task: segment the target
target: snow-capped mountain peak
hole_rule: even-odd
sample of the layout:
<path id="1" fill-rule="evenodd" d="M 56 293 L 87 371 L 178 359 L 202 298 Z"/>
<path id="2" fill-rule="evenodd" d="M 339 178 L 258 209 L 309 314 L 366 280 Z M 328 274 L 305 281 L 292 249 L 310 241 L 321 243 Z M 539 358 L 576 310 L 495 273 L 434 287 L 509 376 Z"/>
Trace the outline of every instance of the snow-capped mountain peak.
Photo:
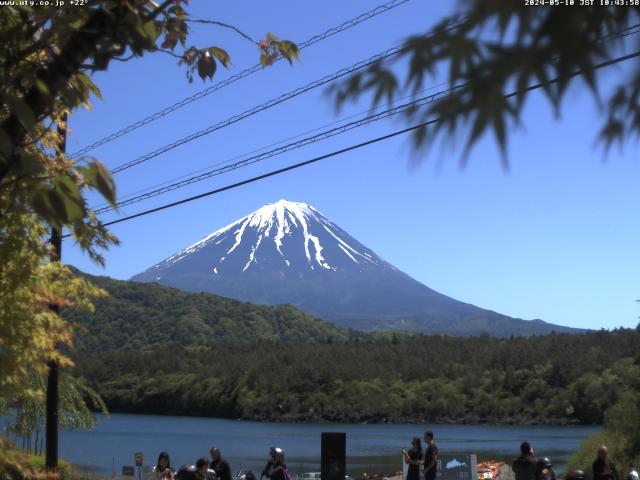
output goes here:
<path id="1" fill-rule="evenodd" d="M 208 265 L 211 275 L 220 275 L 226 272 L 247 272 L 252 270 L 277 267 L 297 270 L 332 271 L 351 269 L 361 269 L 363 265 L 393 268 L 330 221 L 314 208 L 306 203 L 283 200 L 265 205 L 246 216 L 214 232 L 165 260 L 151 269 L 155 271 L 155 280 L 161 280 L 163 271 L 169 267 L 183 263 L 197 254 L 201 261 Z"/>
<path id="2" fill-rule="evenodd" d="M 134 277 L 134 281 L 155 282 L 189 291 L 212 293 L 254 303 L 275 305 L 291 304 L 320 318 L 360 329 L 393 328 L 461 334 L 476 334 L 482 331 L 499 331 L 508 334 L 519 331 L 538 332 L 561 328 L 546 324 L 532 329 L 529 322 L 511 318 L 458 301 L 432 290 L 389 264 L 307 203 L 280 201 L 266 205 L 211 234 Z M 402 249 L 402 235 L 397 235 L 397 246 Z M 255 318 L 255 327 L 260 329 L 260 318 Z M 426 252 L 415 251 L 416 258 Z M 370 220 L 384 223 L 384 218 Z M 394 235 L 389 228 L 384 234 Z"/>

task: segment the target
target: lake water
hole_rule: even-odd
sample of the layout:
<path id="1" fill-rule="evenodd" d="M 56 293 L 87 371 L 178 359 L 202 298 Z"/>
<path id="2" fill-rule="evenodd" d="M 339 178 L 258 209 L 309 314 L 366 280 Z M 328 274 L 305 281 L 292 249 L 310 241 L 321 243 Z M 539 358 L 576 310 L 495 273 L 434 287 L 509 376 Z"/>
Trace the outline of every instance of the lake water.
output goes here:
<path id="1" fill-rule="evenodd" d="M 598 427 L 429 425 L 387 424 L 310 424 L 268 423 L 189 417 L 113 414 L 107 419 L 101 418 L 93 431 L 60 432 L 60 456 L 76 464 L 87 467 L 88 473 L 103 476 L 111 476 L 114 464 L 117 476 L 121 473 L 122 465 L 134 465 L 134 451 L 144 452 L 144 465 L 154 465 L 160 451 L 165 450 L 170 453 L 173 467 L 194 462 L 199 456 L 208 456 L 209 447 L 216 444 L 235 472 L 241 469 L 250 469 L 259 474 L 264 466 L 270 445 L 285 448 L 287 465 L 293 474 L 320 470 L 320 432 L 347 432 L 347 472 L 353 475 L 389 472 L 402 469 L 400 449 L 409 447 L 411 437 L 420 436 L 427 427 L 434 431 L 436 443 L 442 453 L 476 453 L 479 459 L 497 458 L 510 460 L 516 456 L 521 441 L 530 441 L 538 455 L 551 457 L 560 472 L 567 459 L 576 449 L 585 437 L 598 431 Z"/>

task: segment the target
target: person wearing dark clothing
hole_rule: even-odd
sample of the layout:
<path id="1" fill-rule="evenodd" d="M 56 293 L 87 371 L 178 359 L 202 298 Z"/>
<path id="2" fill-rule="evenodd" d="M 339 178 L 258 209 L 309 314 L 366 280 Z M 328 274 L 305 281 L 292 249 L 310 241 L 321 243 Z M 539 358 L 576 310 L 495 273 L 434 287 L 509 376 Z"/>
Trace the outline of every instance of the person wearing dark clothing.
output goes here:
<path id="1" fill-rule="evenodd" d="M 195 480 L 196 469 L 195 465 L 183 465 L 176 471 L 176 480 Z"/>
<path id="2" fill-rule="evenodd" d="M 521 455 L 512 463 L 512 467 L 516 480 L 537 480 L 539 472 L 538 467 L 538 461 L 534 454 L 533 450 L 528 442 L 522 442 L 520 449 Z"/>
<path id="3" fill-rule="evenodd" d="M 286 467 L 280 466 L 273 466 L 272 470 L 270 473 L 270 477 L 268 477 L 272 480 L 286 480 L 286 477 L 284 469 Z"/>
<path id="4" fill-rule="evenodd" d="M 273 465 L 272 461 L 270 459 L 265 466 L 261 474 L 260 479 L 261 480 L 265 477 L 270 478 L 269 475 L 269 473 Z"/>
<path id="5" fill-rule="evenodd" d="M 285 462 L 285 458 L 284 451 L 280 448 L 274 448 L 272 454 L 272 464 L 269 471 L 266 475 L 272 480 L 290 480 Z"/>
<path id="6" fill-rule="evenodd" d="M 158 460 L 156 465 L 153 469 L 153 473 L 154 473 L 157 480 L 172 480 L 174 476 L 173 470 L 171 469 L 170 458 L 168 453 L 163 451 L 159 455 Z"/>
<path id="7" fill-rule="evenodd" d="M 275 447 L 270 447 L 269 455 L 269 459 L 263 470 L 261 474 L 260 479 L 261 480 L 265 477 L 270 478 L 269 474 L 275 462 Z"/>
<path id="8" fill-rule="evenodd" d="M 597 457 L 592 466 L 593 472 L 593 480 L 620 480 L 614 463 L 609 459 L 608 448 L 603 445 L 598 450 Z"/>
<path id="9" fill-rule="evenodd" d="M 425 447 L 424 458 L 423 462 L 424 466 L 424 480 L 435 480 L 437 473 L 438 448 L 434 441 L 434 435 L 432 431 L 427 431 L 424 435 Z"/>
<path id="10" fill-rule="evenodd" d="M 420 480 L 420 465 L 422 462 L 422 448 L 420 440 L 417 436 L 412 439 L 412 447 L 410 451 L 404 450 L 402 452 L 404 457 L 404 461 L 408 466 L 408 470 L 406 480 Z"/>
<path id="11" fill-rule="evenodd" d="M 232 476 L 231 469 L 229 464 L 226 460 L 221 457 L 220 450 L 216 447 L 211 447 L 210 452 L 211 458 L 212 460 L 209 465 L 209 468 L 214 471 L 218 479 L 219 480 L 232 480 Z"/>
<path id="12" fill-rule="evenodd" d="M 216 480 L 215 472 L 208 469 L 208 460 L 205 458 L 199 458 L 195 465 L 184 465 L 180 467 L 176 475 L 177 480 Z"/>
<path id="13" fill-rule="evenodd" d="M 198 459 L 196 463 L 196 478 L 199 480 L 218 480 L 215 471 L 209 468 L 208 467 L 208 460 L 203 457 Z"/>
<path id="14" fill-rule="evenodd" d="M 557 479 L 554 469 L 553 471 L 553 466 L 549 458 L 545 457 L 538 461 L 538 471 L 537 476 L 538 480 L 555 480 Z"/>

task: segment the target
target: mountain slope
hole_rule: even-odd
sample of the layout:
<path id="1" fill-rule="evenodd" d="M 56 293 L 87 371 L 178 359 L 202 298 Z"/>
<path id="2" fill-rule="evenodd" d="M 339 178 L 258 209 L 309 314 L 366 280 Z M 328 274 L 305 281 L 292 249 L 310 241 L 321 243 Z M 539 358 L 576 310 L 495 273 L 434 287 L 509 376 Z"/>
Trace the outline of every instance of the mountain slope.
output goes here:
<path id="1" fill-rule="evenodd" d="M 65 312 L 65 317 L 82 325 L 86 331 L 76 337 L 76 350 L 90 352 L 117 350 L 143 350 L 172 347 L 205 346 L 214 347 L 220 343 L 254 342 L 258 340 L 269 340 L 317 342 L 342 342 L 359 334 L 317 319 L 290 306 L 270 307 L 250 304 L 205 293 L 189 293 L 165 286 L 124 281 L 86 275 L 90 281 L 109 292 L 109 297 L 95 300 L 95 311 L 92 315 L 71 310 Z"/>
<path id="2" fill-rule="evenodd" d="M 134 281 L 155 282 L 194 292 L 202 291 L 262 304 L 290 304 L 321 318 L 341 325 L 368 330 L 400 329 L 436 333 L 475 335 L 485 331 L 498 336 L 539 334 L 571 329 L 539 321 L 533 322 L 515 319 L 456 300 L 436 292 L 400 271 L 353 238 L 346 232 L 309 205 L 282 200 L 265 206 L 206 237 L 133 278 Z"/>

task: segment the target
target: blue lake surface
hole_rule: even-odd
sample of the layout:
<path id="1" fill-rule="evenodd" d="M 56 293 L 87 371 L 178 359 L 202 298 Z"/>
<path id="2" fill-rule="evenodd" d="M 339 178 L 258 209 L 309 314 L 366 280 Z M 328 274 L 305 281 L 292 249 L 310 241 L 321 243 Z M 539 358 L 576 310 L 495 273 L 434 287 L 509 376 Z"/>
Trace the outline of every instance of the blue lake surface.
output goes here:
<path id="1" fill-rule="evenodd" d="M 479 459 L 495 458 L 509 460 L 515 457 L 521 441 L 530 441 L 537 455 L 550 456 L 560 472 L 569 456 L 574 452 L 585 437 L 599 431 L 599 427 L 551 426 L 419 425 L 407 424 L 348 424 L 272 423 L 188 417 L 114 414 L 107 418 L 100 417 L 97 427 L 91 431 L 81 430 L 60 433 L 60 456 L 87 469 L 87 473 L 102 476 L 111 476 L 113 465 L 118 476 L 124 465 L 134 465 L 134 452 L 144 452 L 144 465 L 154 465 L 160 450 L 169 451 L 174 468 L 183 464 L 194 463 L 198 457 L 207 456 L 210 446 L 218 446 L 234 471 L 250 469 L 259 474 L 264 466 L 270 445 L 285 448 L 287 465 L 293 474 L 320 470 L 320 432 L 347 432 L 347 472 L 352 474 L 389 472 L 402 469 L 400 449 L 409 447 L 412 436 L 422 437 L 423 430 L 432 429 L 441 453 L 476 453 Z"/>

